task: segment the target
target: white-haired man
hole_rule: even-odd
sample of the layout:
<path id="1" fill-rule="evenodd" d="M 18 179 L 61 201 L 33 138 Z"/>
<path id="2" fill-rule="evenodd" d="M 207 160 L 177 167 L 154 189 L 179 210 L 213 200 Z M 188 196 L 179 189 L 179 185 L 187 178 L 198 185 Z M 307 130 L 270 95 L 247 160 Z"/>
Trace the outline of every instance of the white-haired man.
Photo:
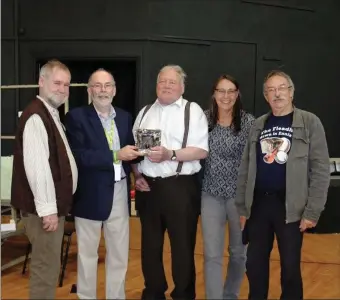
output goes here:
<path id="1" fill-rule="evenodd" d="M 161 129 L 161 145 L 152 147 L 146 157 L 137 165 L 133 166 L 136 182 L 136 206 L 140 217 L 142 233 L 142 267 L 145 283 L 142 299 L 165 299 L 165 293 L 168 288 L 164 272 L 162 257 L 165 230 L 167 230 L 171 245 L 172 271 L 175 287 L 171 294 L 172 299 L 195 299 L 195 273 L 194 252 L 196 240 L 197 223 L 200 210 L 200 186 L 198 182 L 197 174 L 201 168 L 200 161 L 208 155 L 208 126 L 206 116 L 198 104 L 185 100 L 182 96 L 184 92 L 186 75 L 180 66 L 169 65 L 162 68 L 158 74 L 156 87 L 157 99 L 152 105 L 144 107 L 138 115 L 134 124 L 134 129 Z"/>

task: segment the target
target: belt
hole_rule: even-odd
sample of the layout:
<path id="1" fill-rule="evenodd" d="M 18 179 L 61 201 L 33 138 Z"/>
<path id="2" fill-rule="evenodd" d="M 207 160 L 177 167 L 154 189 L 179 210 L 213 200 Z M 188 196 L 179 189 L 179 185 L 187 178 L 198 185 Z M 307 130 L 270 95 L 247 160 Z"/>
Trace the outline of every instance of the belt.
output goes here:
<path id="1" fill-rule="evenodd" d="M 150 177 L 144 174 L 143 173 L 143 177 L 148 180 L 153 181 L 162 181 L 174 179 L 180 177 L 189 177 L 197 175 L 195 174 L 189 174 L 191 175 L 183 174 L 178 174 L 166 177 L 159 177 L 161 176 L 155 177 Z"/>
<path id="2" fill-rule="evenodd" d="M 143 176 L 144 177 L 148 180 L 153 181 L 167 180 L 178 177 L 178 175 L 176 175 L 165 177 L 152 177 L 146 176 L 144 173 Z"/>
<path id="3" fill-rule="evenodd" d="M 127 176 L 125 176 L 120 179 L 120 180 L 114 182 L 116 183 L 121 181 L 127 178 L 125 177 Z"/>

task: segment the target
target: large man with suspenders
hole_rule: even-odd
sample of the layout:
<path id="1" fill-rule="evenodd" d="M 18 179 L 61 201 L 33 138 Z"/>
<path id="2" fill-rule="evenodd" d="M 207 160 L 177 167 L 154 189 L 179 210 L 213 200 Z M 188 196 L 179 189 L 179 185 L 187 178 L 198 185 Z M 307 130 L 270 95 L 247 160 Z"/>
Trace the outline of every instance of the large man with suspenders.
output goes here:
<path id="1" fill-rule="evenodd" d="M 133 127 L 134 133 L 138 128 L 147 129 L 161 129 L 161 146 L 151 148 L 151 152 L 137 165 L 132 165 L 136 181 L 136 207 L 141 221 L 142 239 L 141 253 L 142 261 L 142 269 L 145 281 L 142 299 L 165 299 L 165 293 L 168 288 L 163 267 L 163 247 L 165 230 L 167 230 L 171 244 L 172 272 L 175 287 L 171 293 L 172 299 L 195 299 L 195 270 L 194 253 L 198 218 L 200 211 L 200 187 L 197 173 L 201 170 L 200 160 L 205 158 L 208 153 L 208 125 L 204 112 L 197 103 L 186 101 L 183 97 L 186 75 L 180 66 L 168 65 L 161 69 L 157 78 L 157 100 L 151 105 L 145 107 L 139 112 Z"/>

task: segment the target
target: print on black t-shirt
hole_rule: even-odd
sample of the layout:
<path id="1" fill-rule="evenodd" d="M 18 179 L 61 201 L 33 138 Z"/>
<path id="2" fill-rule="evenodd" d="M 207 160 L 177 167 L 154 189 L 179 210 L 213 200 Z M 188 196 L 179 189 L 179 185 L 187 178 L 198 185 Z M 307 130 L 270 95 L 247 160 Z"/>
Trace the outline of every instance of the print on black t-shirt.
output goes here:
<path id="1" fill-rule="evenodd" d="M 263 161 L 268 164 L 272 164 L 274 161 L 280 164 L 286 163 L 288 159 L 288 153 L 290 149 L 291 144 L 290 139 L 292 135 L 292 127 L 281 127 L 275 126 L 271 128 L 266 130 L 261 133 L 260 139 L 260 143 L 261 149 L 262 154 L 266 154 L 263 157 Z"/>
<path id="2" fill-rule="evenodd" d="M 290 114 L 285 116 L 278 116 L 270 115 L 260 135 L 257 147 L 257 165 L 256 188 L 261 190 L 272 191 L 285 190 L 286 163 L 288 159 L 290 151 L 293 131 L 291 126 L 292 122 L 293 113 Z"/>

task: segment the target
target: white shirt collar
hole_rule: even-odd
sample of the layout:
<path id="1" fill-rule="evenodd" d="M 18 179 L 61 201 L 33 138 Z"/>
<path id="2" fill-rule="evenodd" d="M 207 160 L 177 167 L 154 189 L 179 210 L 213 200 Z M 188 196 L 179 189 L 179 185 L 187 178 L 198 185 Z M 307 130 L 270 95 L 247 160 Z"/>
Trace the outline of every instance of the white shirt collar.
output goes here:
<path id="1" fill-rule="evenodd" d="M 180 107 L 184 106 L 183 105 L 184 100 L 182 96 L 180 98 L 173 102 L 174 103 L 169 104 L 169 106 L 172 105 L 176 105 Z M 163 105 L 160 103 L 158 97 L 155 102 L 157 104 L 161 106 L 162 107 L 166 106 L 164 105 Z"/>

